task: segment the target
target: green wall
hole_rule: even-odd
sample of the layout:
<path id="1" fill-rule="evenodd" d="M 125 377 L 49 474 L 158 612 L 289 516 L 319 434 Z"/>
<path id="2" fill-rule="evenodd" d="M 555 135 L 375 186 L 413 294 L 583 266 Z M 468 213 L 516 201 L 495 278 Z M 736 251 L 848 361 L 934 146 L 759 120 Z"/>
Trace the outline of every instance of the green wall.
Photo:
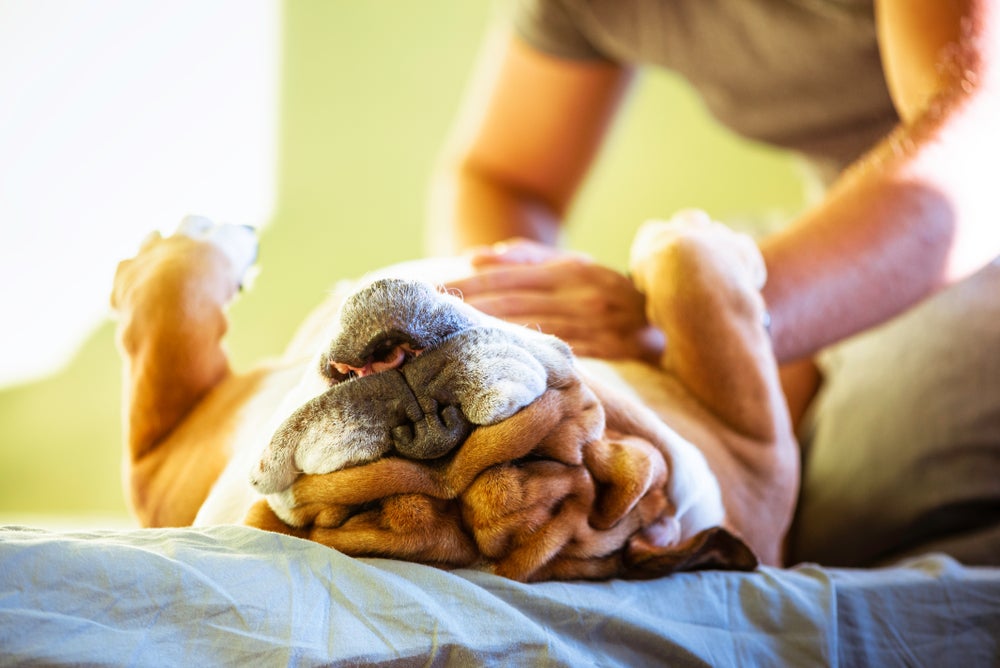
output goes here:
<path id="1" fill-rule="evenodd" d="M 228 344 L 238 369 L 280 350 L 300 319 L 336 279 L 357 275 L 373 267 L 420 255 L 428 175 L 450 126 L 481 39 L 496 11 L 491 2 L 289 0 L 284 7 L 281 114 L 277 209 L 261 240 L 261 273 L 252 289 L 234 305 Z M 573 215 L 572 244 L 617 267 L 623 267 L 632 231 L 646 217 L 665 217 L 678 208 L 697 205 L 724 219 L 757 222 L 783 218 L 802 206 L 803 192 L 796 160 L 735 139 L 704 116 L 696 100 L 674 79 L 657 73 L 641 80 Z M 33 513 L 125 515 L 120 479 L 120 372 L 110 322 L 90 337 L 68 369 L 49 379 L 0 392 L 0 517 L 30 520 Z"/>

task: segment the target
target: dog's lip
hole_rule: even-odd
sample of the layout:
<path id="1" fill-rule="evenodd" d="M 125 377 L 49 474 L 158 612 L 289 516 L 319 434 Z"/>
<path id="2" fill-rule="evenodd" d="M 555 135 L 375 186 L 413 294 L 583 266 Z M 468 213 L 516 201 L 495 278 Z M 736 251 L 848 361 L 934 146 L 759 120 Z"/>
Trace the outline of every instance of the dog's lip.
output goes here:
<path id="1" fill-rule="evenodd" d="M 379 353 L 370 355 L 362 365 L 355 365 L 330 359 L 329 364 L 330 369 L 344 378 L 353 379 L 360 378 L 385 371 L 400 368 L 410 360 L 420 355 L 425 349 L 412 347 L 408 342 L 402 342 L 391 346 Z"/>
<path id="2" fill-rule="evenodd" d="M 345 349 L 335 340 L 328 351 L 320 359 L 320 372 L 334 384 L 352 380 L 395 368 L 400 368 L 410 360 L 431 347 L 413 339 L 406 331 L 394 329 L 384 331 L 371 338 L 361 351 Z"/>
<path id="3" fill-rule="evenodd" d="M 471 326 L 445 336 L 439 340 L 424 346 L 406 333 L 395 330 L 384 332 L 371 340 L 360 355 L 345 354 L 336 360 L 337 349 L 335 347 L 320 357 L 320 370 L 331 386 L 363 379 L 392 369 L 401 370 L 422 354 L 436 350 L 455 338 L 472 330 L 498 329 L 494 327 Z M 393 352 L 402 347 L 404 353 L 402 358 L 395 357 L 392 362 L 382 365 L 373 360 L 380 346 L 384 346 L 388 340 L 394 343 Z"/>

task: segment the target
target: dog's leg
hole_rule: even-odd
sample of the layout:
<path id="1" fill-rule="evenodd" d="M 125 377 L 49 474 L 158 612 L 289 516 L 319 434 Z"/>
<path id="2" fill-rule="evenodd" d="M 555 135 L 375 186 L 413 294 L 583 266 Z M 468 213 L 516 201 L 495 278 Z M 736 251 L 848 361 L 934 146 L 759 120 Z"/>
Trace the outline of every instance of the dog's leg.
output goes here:
<path id="1" fill-rule="evenodd" d="M 638 287 L 646 294 L 649 319 L 666 334 L 667 344 L 662 363 L 706 407 L 735 431 L 757 440 L 772 442 L 787 428 L 788 416 L 766 327 L 766 308 L 759 291 L 766 277 L 763 261 L 753 241 L 733 232 L 699 212 L 689 212 L 669 222 L 650 222 L 641 228 L 633 245 L 632 272 Z"/>
<path id="2" fill-rule="evenodd" d="M 227 327 L 223 309 L 238 290 L 243 273 L 256 257 L 256 241 L 250 229 L 233 226 L 215 226 L 203 219 L 188 218 L 175 235 L 163 239 L 157 234 L 145 242 L 136 257 L 121 262 L 114 278 L 112 304 L 118 315 L 117 338 L 124 360 L 124 403 L 128 477 L 134 510 L 144 524 L 186 524 L 190 522 L 225 462 L 226 454 L 202 434 L 175 436 L 180 426 L 202 398 L 231 373 L 220 341 Z"/>
<path id="3" fill-rule="evenodd" d="M 667 342 L 662 365 L 705 410 L 707 431 L 695 443 L 724 482 L 723 497 L 728 522 L 749 542 L 765 564 L 781 563 L 781 543 L 791 519 L 798 487 L 799 453 L 767 330 L 765 305 L 759 291 L 765 280 L 765 266 L 756 245 L 746 236 L 736 234 L 702 214 L 692 213 L 668 223 L 650 223 L 640 230 L 633 247 L 632 268 L 637 285 L 646 294 L 649 320 L 664 332 Z"/>

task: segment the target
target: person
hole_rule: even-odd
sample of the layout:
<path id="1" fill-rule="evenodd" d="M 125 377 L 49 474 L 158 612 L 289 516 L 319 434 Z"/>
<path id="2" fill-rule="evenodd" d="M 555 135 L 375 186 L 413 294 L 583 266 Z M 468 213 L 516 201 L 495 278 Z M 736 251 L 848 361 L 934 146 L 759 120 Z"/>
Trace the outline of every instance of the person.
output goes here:
<path id="1" fill-rule="evenodd" d="M 1000 136 L 995 124 L 1000 115 L 1000 10 L 992 0 L 822 0 L 815 2 L 660 0 L 528 0 L 518 3 L 498 61 L 481 74 L 453 152 L 438 175 L 430 209 L 429 236 L 438 251 L 471 251 L 478 275 L 456 284 L 469 302 L 490 313 L 562 336 L 579 354 L 657 360 L 666 342 L 646 323 L 643 298 L 626 277 L 557 246 L 566 215 L 638 68 L 664 66 L 687 77 L 716 117 L 743 135 L 803 153 L 830 177 L 825 196 L 785 228 L 758 241 L 769 272 L 763 294 L 770 313 L 770 331 L 796 421 L 802 418 L 820 380 L 811 361 L 821 350 L 897 317 L 978 272 L 1000 255 L 1000 204 L 993 191 Z M 947 447 L 957 428 L 946 423 L 931 428 L 946 435 L 929 449 Z M 983 492 L 994 505 L 1000 496 L 996 483 L 986 481 Z M 994 401 L 982 409 L 993 422 L 1000 419 Z M 995 346 L 974 340 L 968 345 L 984 354 Z M 899 423 L 920 408 L 903 404 Z M 996 447 L 988 458 L 995 473 Z M 965 316 L 955 313 L 949 330 Z M 803 495 L 811 483 L 807 467 Z"/>

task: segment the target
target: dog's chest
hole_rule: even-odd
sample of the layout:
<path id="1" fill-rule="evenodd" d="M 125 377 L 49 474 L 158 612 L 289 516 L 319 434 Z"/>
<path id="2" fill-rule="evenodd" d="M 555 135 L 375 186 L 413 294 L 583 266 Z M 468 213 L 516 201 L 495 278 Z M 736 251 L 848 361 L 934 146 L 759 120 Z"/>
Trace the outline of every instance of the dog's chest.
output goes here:
<path id="1" fill-rule="evenodd" d="M 261 497 L 249 485 L 249 474 L 282 417 L 284 408 L 292 398 L 303 375 L 303 366 L 292 366 L 274 372 L 260 385 L 259 389 L 250 400 L 238 408 L 237 426 L 231 434 L 226 435 L 231 453 L 229 461 L 202 505 L 193 526 L 207 526 L 223 524 L 242 523 L 249 507 Z"/>
<path id="2" fill-rule="evenodd" d="M 711 460 L 721 435 L 727 432 L 728 428 L 689 393 L 673 374 L 639 361 L 611 361 L 588 358 L 578 358 L 577 364 L 593 382 L 628 399 L 637 406 L 641 406 L 655 414 L 658 420 L 685 439 L 707 450 L 706 454 Z"/>
<path id="3" fill-rule="evenodd" d="M 629 360 L 619 361 L 612 361 L 589 358 L 577 358 L 577 364 L 594 382 L 611 391 L 625 396 L 637 403 L 651 409 L 662 419 L 671 425 L 676 419 L 677 414 L 683 412 L 687 395 L 676 380 L 664 371 L 642 362 Z"/>

